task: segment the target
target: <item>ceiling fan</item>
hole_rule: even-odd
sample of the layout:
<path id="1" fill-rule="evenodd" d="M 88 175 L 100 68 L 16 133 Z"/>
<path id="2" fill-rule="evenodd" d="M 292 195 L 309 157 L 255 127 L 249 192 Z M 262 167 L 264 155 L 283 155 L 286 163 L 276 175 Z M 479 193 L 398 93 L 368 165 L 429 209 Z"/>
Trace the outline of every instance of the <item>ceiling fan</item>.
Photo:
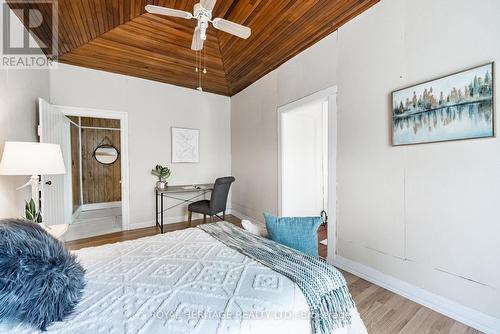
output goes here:
<path id="1" fill-rule="evenodd" d="M 212 19 L 212 11 L 217 0 L 200 0 L 200 2 L 194 5 L 193 14 L 185 11 L 153 5 L 147 5 L 145 8 L 148 13 L 184 18 L 185 19 L 196 19 L 198 23 L 195 29 L 192 42 L 191 49 L 195 51 L 199 51 L 203 49 L 204 42 L 206 39 L 206 31 L 209 26 L 209 21 L 217 29 L 223 31 L 241 38 L 246 39 L 251 36 L 251 29 L 248 27 L 220 18 L 216 18 Z"/>

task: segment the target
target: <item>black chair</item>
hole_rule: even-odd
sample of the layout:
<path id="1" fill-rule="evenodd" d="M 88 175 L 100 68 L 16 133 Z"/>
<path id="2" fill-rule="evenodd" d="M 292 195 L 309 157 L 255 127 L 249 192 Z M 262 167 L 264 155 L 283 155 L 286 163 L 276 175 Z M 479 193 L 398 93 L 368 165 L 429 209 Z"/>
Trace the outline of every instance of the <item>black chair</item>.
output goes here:
<path id="1" fill-rule="evenodd" d="M 188 207 L 188 220 L 189 226 L 191 226 L 192 216 L 192 212 L 203 214 L 204 223 L 206 223 L 206 216 L 209 215 L 210 217 L 210 222 L 213 222 L 213 216 L 216 216 L 221 219 L 225 221 L 225 214 L 227 202 L 228 195 L 231 185 L 235 181 L 235 177 L 229 176 L 231 177 L 224 177 L 216 179 L 212 192 L 210 200 L 202 200 L 192 203 Z M 222 217 L 218 216 L 220 212 L 224 213 Z"/>

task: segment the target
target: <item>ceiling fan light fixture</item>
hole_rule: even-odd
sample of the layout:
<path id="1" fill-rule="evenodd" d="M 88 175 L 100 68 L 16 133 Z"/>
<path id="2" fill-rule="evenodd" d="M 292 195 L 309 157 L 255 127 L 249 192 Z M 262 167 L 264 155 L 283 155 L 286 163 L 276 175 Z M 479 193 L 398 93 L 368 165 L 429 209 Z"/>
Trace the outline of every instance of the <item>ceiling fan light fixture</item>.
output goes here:
<path id="1" fill-rule="evenodd" d="M 191 49 L 195 51 L 199 51 L 203 49 L 204 43 L 204 39 L 203 41 L 201 29 L 197 26 L 195 29 L 192 40 Z"/>
<path id="2" fill-rule="evenodd" d="M 206 41 L 207 37 L 206 33 L 208 26 L 208 22 L 201 21 L 199 22 L 199 26 L 200 36 L 201 40 Z"/>

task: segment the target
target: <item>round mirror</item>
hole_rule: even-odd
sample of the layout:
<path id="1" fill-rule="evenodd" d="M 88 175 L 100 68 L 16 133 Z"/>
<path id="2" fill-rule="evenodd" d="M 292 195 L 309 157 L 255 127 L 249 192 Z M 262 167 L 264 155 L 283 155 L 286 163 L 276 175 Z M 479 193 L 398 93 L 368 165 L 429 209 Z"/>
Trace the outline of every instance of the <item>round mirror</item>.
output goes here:
<path id="1" fill-rule="evenodd" d="M 113 164 L 118 158 L 119 157 L 119 153 L 117 149 L 113 146 L 111 145 L 102 145 L 98 147 L 97 147 L 94 152 L 94 157 L 99 163 L 107 165 Z"/>

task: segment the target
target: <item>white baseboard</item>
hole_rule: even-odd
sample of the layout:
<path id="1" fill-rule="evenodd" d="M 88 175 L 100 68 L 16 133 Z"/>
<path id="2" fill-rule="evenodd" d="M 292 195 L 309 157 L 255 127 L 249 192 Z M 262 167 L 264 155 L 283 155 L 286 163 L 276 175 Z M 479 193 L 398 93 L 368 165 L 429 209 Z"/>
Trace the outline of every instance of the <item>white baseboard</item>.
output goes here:
<path id="1" fill-rule="evenodd" d="M 137 229 L 151 227 L 155 227 L 155 223 L 154 219 L 149 221 L 145 221 L 131 224 L 130 229 Z M 187 216 L 175 216 L 171 217 L 164 217 L 164 225 L 182 222 L 187 221 Z M 256 220 L 241 213 L 232 209 L 226 209 L 226 215 L 231 214 L 241 219 L 247 219 L 252 221 L 257 222 Z M 202 214 L 193 213 L 192 219 L 194 220 L 203 218 Z"/>
<path id="2" fill-rule="evenodd" d="M 350 273 L 404 297 L 473 328 L 489 334 L 500 333 L 500 319 L 490 316 L 478 311 L 464 306 L 448 299 L 435 294 L 383 273 L 377 270 L 359 263 L 350 260 L 337 255 L 334 260 L 328 259 L 333 265 Z"/>
<path id="3" fill-rule="evenodd" d="M 144 222 L 131 223 L 129 227 L 129 230 L 142 229 L 140 228 L 154 227 L 155 225 L 155 221 L 142 221 Z"/>
<path id="4" fill-rule="evenodd" d="M 121 201 L 118 201 L 114 202 L 108 202 L 100 203 L 84 204 L 80 207 L 82 211 L 86 211 L 95 210 L 112 208 L 121 207 L 122 204 Z"/>
<path id="5" fill-rule="evenodd" d="M 164 225 L 178 223 L 187 221 L 187 215 L 183 215 L 185 216 L 170 216 L 172 217 L 165 216 L 164 219 Z M 154 219 L 149 221 L 145 221 L 136 223 L 131 223 L 130 226 L 130 230 L 150 227 L 154 227 L 156 223 Z M 192 220 L 202 219 L 203 215 L 201 214 L 193 213 L 192 218 Z M 227 210 L 225 214 L 228 214 Z M 208 218 L 207 216 L 207 220 L 208 222 Z"/>

